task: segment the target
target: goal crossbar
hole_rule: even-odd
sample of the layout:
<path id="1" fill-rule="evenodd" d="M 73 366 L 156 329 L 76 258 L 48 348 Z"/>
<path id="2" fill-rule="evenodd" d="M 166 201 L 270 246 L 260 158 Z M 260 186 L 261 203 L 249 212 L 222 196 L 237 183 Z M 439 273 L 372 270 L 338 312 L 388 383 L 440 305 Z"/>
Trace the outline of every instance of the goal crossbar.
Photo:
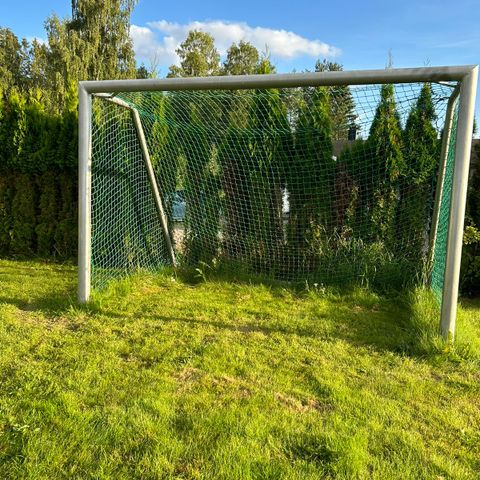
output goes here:
<path id="1" fill-rule="evenodd" d="M 83 88 L 88 93 L 106 93 L 125 92 L 194 90 L 226 89 L 285 88 L 315 86 L 348 85 L 381 84 L 389 83 L 436 82 L 462 81 L 475 69 L 474 65 L 463 66 L 427 67 L 393 69 L 325 72 L 245 75 L 151 79 L 117 80 L 83 81 L 79 83 L 79 88 Z"/>
<path id="2" fill-rule="evenodd" d="M 85 81 L 79 82 L 79 195 L 78 300 L 82 303 L 88 301 L 90 293 L 91 257 L 91 190 L 92 134 L 92 95 L 101 96 L 130 109 L 143 155 L 156 204 L 168 248 L 173 264 L 175 259 L 166 221 L 150 160 L 141 124 L 138 111 L 126 102 L 116 98 L 116 94 L 123 92 L 134 92 L 206 90 L 233 90 L 379 84 L 425 82 L 436 83 L 457 82 L 457 87 L 452 97 L 458 97 L 458 110 L 452 190 L 441 313 L 440 329 L 444 338 L 454 338 L 464 220 L 476 89 L 477 88 L 478 66 L 468 65 L 464 66 L 430 67 L 397 69 L 256 75 L 152 79 Z M 446 133 L 443 140 L 440 176 L 447 153 L 448 145 L 447 137 L 452 123 L 452 107 L 455 100 L 450 100 L 445 123 Z M 434 229 L 438 220 L 438 204 L 441 194 L 436 192 L 433 222 Z"/>

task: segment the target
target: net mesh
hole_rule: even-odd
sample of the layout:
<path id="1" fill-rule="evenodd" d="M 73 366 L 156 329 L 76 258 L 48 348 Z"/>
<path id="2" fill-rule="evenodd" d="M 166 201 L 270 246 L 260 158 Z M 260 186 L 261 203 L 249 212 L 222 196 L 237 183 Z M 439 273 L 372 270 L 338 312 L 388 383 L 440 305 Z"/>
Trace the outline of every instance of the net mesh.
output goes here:
<path id="1" fill-rule="evenodd" d="M 453 176 L 455 157 L 455 149 L 457 128 L 458 108 L 454 112 L 451 130 L 446 154 L 444 179 L 441 185 L 437 186 L 441 193 L 439 205 L 439 214 L 438 225 L 435 237 L 435 242 L 433 246 L 433 261 L 431 269 L 431 283 L 432 289 L 438 301 L 441 301 L 444 283 L 446 257 L 447 251 L 447 240 L 450 211 L 452 192 Z"/>
<path id="2" fill-rule="evenodd" d="M 453 86 L 432 83 L 225 91 L 221 90 L 199 91 L 122 93 L 116 96 L 139 112 L 178 266 L 191 268 L 201 263 L 234 274 L 240 273 L 294 282 L 343 285 L 358 283 L 399 289 L 411 283 L 430 282 L 436 292 L 442 292 L 453 169 L 456 124 L 454 120 L 442 185 L 436 185 L 441 162 L 441 145 L 446 109 Z M 172 264 L 130 110 L 103 98 L 95 98 L 93 107 L 92 140 L 92 287 L 103 288 L 110 279 L 141 269 L 156 270 Z M 441 187 L 439 218 L 432 255 L 430 239 L 435 193 Z"/>

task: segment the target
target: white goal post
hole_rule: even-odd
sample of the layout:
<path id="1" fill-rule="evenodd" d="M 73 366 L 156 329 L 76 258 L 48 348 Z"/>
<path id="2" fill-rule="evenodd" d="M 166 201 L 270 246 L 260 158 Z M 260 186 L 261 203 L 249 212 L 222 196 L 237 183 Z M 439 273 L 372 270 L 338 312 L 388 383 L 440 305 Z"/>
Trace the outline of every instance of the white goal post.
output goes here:
<path id="1" fill-rule="evenodd" d="M 445 338 L 454 338 L 465 211 L 478 72 L 478 66 L 464 66 L 438 67 L 310 73 L 201 77 L 183 78 L 83 81 L 78 84 L 79 98 L 79 202 L 78 223 L 79 228 L 78 245 L 78 302 L 83 303 L 89 301 L 91 286 L 91 235 L 92 107 L 92 96 L 106 97 L 130 110 L 155 200 L 156 207 L 172 262 L 175 265 L 175 254 L 170 243 L 170 237 L 138 112 L 135 108 L 115 96 L 119 93 L 130 92 L 157 92 L 207 90 L 233 90 L 333 86 L 347 86 L 397 83 L 432 82 L 441 83 L 456 82 L 457 88 L 450 99 L 446 114 L 441 163 L 445 162 L 449 131 L 452 123 L 453 102 L 458 101 L 458 109 L 451 204 L 447 241 L 447 250 L 441 312 L 440 331 Z M 437 228 L 439 194 L 437 190 L 432 230 Z M 444 169 L 440 168 L 439 177 Z"/>

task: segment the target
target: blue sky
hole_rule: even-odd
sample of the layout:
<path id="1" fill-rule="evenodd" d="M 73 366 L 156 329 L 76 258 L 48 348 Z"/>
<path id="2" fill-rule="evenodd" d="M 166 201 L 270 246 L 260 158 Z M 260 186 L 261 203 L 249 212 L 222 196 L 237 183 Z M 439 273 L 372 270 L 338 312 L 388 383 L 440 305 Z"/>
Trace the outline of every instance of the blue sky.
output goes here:
<path id="1" fill-rule="evenodd" d="M 217 39 L 222 53 L 233 40 L 242 38 L 252 41 L 260 50 L 269 45 L 271 58 L 279 71 L 313 69 L 316 58 L 326 56 L 343 64 L 345 69 L 384 68 L 391 50 L 394 67 L 473 64 L 480 62 L 480 0 L 459 0 L 455 1 L 433 0 L 371 1 L 363 2 L 348 0 L 339 1 L 331 0 L 261 1 L 246 0 L 234 2 L 228 1 L 171 1 L 139 0 L 132 17 L 133 34 L 137 56 L 148 65 L 153 61 L 157 64 L 161 76 L 165 75 L 169 65 L 175 61 L 174 49 L 192 26 L 211 31 Z M 0 0 L 0 25 L 11 28 L 18 36 L 46 38 L 42 22 L 54 11 L 61 17 L 70 14 L 70 0 L 24 0 L 14 1 Z"/>

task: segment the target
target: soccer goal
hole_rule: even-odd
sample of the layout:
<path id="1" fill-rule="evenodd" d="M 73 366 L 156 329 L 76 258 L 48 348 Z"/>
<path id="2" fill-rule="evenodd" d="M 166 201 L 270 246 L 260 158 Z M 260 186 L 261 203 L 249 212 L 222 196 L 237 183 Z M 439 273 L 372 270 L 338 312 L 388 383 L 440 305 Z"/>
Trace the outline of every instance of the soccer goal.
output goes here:
<path id="1" fill-rule="evenodd" d="M 441 304 L 441 332 L 446 337 L 454 335 L 465 208 L 478 66 L 262 75 L 79 82 L 79 302 L 87 302 L 92 288 L 101 289 L 112 279 L 138 271 L 210 265 L 227 272 L 294 283 L 343 286 L 354 284 L 371 285 L 377 288 L 401 288 L 418 284 L 430 286 Z"/>

